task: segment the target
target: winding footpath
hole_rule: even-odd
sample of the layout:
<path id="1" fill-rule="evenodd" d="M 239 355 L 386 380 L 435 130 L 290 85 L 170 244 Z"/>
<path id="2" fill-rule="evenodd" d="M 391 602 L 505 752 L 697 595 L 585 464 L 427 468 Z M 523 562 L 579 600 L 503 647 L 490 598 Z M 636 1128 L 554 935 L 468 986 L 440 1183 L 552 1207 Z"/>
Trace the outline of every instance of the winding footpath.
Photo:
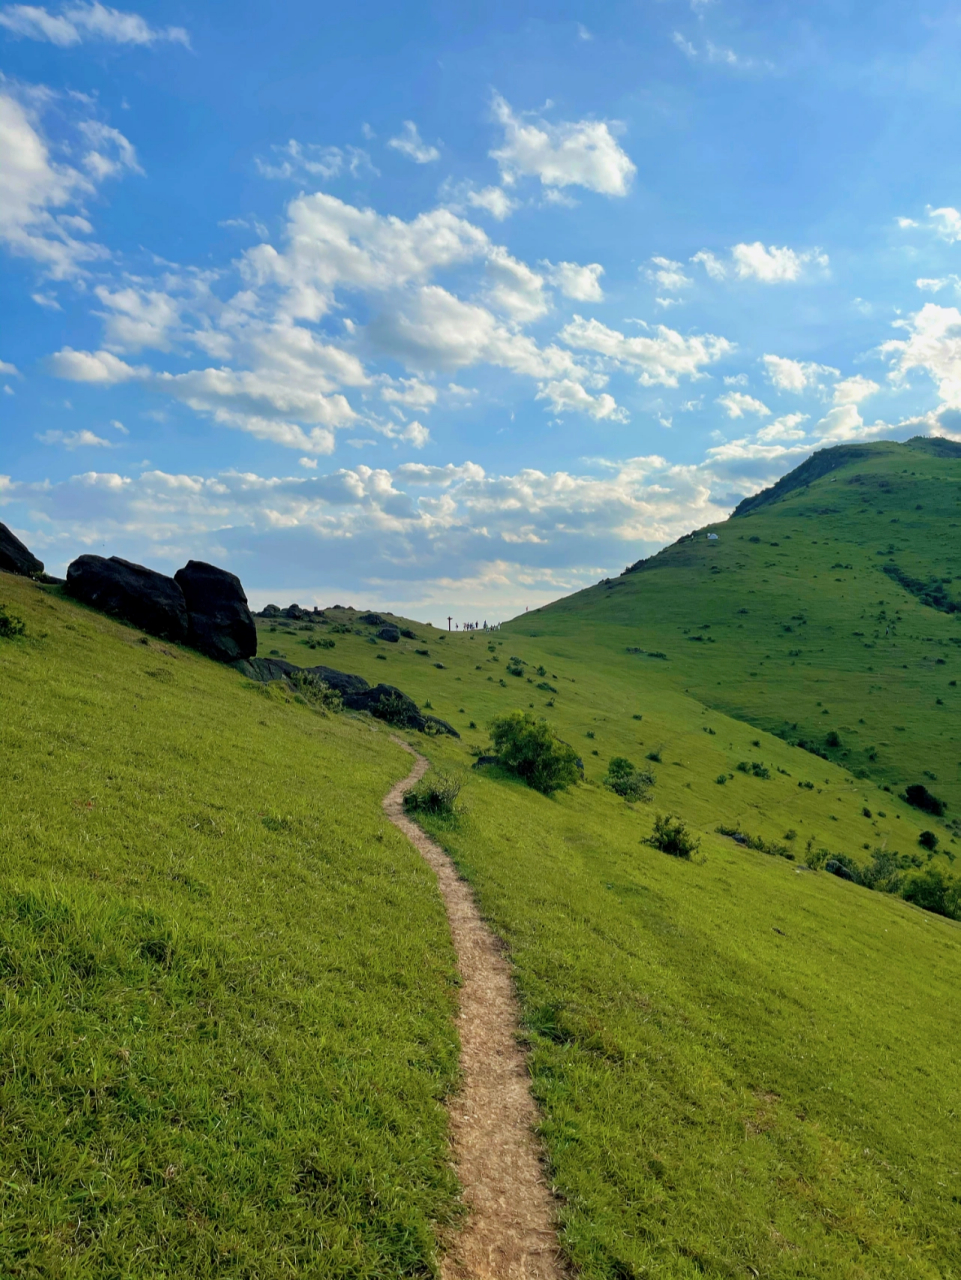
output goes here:
<path id="1" fill-rule="evenodd" d="M 537 1115 L 530 1091 L 524 1058 L 517 1044 L 518 1012 L 509 967 L 493 934 L 482 920 L 468 885 L 458 875 L 448 855 L 403 813 L 403 794 L 427 772 L 428 761 L 399 739 L 393 739 L 416 758 L 410 775 L 394 786 L 384 801 L 385 812 L 435 871 L 448 917 L 462 981 L 457 1025 L 461 1044 L 462 1088 L 449 1105 L 454 1164 L 470 1212 L 465 1227 L 448 1241 L 448 1252 L 442 1264 L 443 1280 L 561 1280 L 567 1274 L 558 1251 L 552 1195 L 544 1179 L 533 1129 Z"/>

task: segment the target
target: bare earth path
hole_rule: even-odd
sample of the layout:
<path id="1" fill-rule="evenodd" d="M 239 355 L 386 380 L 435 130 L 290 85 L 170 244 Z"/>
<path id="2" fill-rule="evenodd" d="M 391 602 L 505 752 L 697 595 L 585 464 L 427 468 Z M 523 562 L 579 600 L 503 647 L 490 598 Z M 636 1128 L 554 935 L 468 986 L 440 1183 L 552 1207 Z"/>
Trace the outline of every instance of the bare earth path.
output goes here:
<path id="1" fill-rule="evenodd" d="M 495 938 L 481 918 L 468 885 L 459 878 L 448 855 L 403 813 L 402 794 L 425 774 L 429 763 L 407 744 L 394 739 L 417 758 L 409 777 L 395 785 L 383 802 L 387 817 L 408 837 L 436 873 L 449 920 L 462 981 L 458 1027 L 462 1050 L 463 1089 L 450 1103 L 454 1162 L 470 1212 L 464 1229 L 453 1238 L 441 1268 L 445 1280 L 560 1280 L 566 1273 L 558 1252 L 551 1193 L 543 1177 L 532 1127 L 537 1119 L 523 1057 L 517 1044 L 518 1012 L 509 969 Z"/>

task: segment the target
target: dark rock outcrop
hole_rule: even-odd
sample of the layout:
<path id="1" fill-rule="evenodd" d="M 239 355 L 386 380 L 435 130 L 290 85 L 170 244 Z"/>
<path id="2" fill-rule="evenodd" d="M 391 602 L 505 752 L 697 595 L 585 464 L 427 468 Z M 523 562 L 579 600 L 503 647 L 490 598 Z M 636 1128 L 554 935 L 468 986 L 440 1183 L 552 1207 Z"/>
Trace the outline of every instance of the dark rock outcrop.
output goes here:
<path id="1" fill-rule="evenodd" d="M 293 620 L 300 620 L 310 617 L 310 611 L 303 608 L 295 603 L 287 607 L 283 612 L 284 616 Z"/>
<path id="2" fill-rule="evenodd" d="M 183 592 L 174 579 L 117 557 L 106 558 L 90 554 L 81 556 L 68 566 L 66 588 L 70 595 L 100 611 L 122 619 L 155 636 L 177 642 L 186 642 L 188 631 L 188 614 Z"/>
<path id="3" fill-rule="evenodd" d="M 400 629 L 395 625 L 391 624 L 387 624 L 379 628 L 377 634 L 377 638 L 392 643 L 397 643 L 400 638 Z"/>
<path id="4" fill-rule="evenodd" d="M 0 570 L 23 576 L 31 576 L 43 574 L 44 566 L 6 525 L 0 523 Z"/>
<path id="5" fill-rule="evenodd" d="M 273 604 L 269 604 L 264 607 L 259 616 L 266 618 L 276 618 L 282 615 L 279 607 Z"/>
<path id="6" fill-rule="evenodd" d="M 365 624 L 373 626 L 380 626 L 384 624 L 385 620 L 380 614 L 373 612 L 369 612 L 360 616 L 358 621 Z"/>
<path id="7" fill-rule="evenodd" d="M 354 711 L 364 711 L 399 727 L 406 727 L 430 734 L 448 734 L 455 737 L 461 736 L 454 727 L 437 717 L 424 715 L 410 697 L 395 687 L 383 684 L 372 687 L 363 677 L 338 671 L 322 665 L 302 669 L 280 658 L 252 658 L 238 661 L 232 664 L 250 679 L 265 683 L 274 680 L 288 680 L 295 685 L 300 672 L 306 672 L 320 679 L 341 694 L 345 708 Z"/>
<path id="8" fill-rule="evenodd" d="M 256 627 L 240 580 L 233 574 L 210 564 L 191 560 L 173 576 L 182 590 L 188 613 L 188 628 L 187 643 L 205 655 L 221 662 L 232 662 L 238 659 L 253 657 L 257 649 Z"/>

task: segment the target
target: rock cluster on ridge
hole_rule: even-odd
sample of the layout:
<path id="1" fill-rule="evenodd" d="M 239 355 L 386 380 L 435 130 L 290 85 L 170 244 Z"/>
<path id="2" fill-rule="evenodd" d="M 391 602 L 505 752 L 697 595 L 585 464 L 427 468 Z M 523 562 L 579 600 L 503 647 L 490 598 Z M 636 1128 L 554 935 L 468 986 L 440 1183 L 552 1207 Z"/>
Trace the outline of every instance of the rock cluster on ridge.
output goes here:
<path id="1" fill-rule="evenodd" d="M 127 621 L 153 635 L 180 643 L 186 642 L 188 633 L 188 613 L 182 590 L 174 579 L 118 557 L 107 558 L 86 553 L 73 561 L 67 569 L 66 589 L 68 594 L 100 611 Z"/>
<path id="2" fill-rule="evenodd" d="M 173 576 L 182 590 L 188 614 L 188 644 L 215 660 L 228 662 L 255 656 L 257 649 L 256 627 L 240 580 L 234 574 L 204 562 L 191 560 Z"/>
<path id="3" fill-rule="evenodd" d="M 20 539 L 4 524 L 0 522 L 0 570 L 23 576 L 34 576 L 44 573 L 44 564 L 34 556 Z"/>

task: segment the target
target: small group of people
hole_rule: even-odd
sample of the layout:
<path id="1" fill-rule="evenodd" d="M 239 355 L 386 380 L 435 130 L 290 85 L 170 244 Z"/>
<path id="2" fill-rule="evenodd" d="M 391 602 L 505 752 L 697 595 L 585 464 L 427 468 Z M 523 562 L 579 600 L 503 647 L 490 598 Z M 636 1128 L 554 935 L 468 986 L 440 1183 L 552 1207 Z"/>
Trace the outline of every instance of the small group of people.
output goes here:
<path id="1" fill-rule="evenodd" d="M 487 632 L 499 629 L 499 624 L 490 624 L 485 620 L 482 624 L 478 622 L 465 622 L 462 624 L 454 624 L 456 629 L 461 629 L 464 631 L 482 631 Z"/>

